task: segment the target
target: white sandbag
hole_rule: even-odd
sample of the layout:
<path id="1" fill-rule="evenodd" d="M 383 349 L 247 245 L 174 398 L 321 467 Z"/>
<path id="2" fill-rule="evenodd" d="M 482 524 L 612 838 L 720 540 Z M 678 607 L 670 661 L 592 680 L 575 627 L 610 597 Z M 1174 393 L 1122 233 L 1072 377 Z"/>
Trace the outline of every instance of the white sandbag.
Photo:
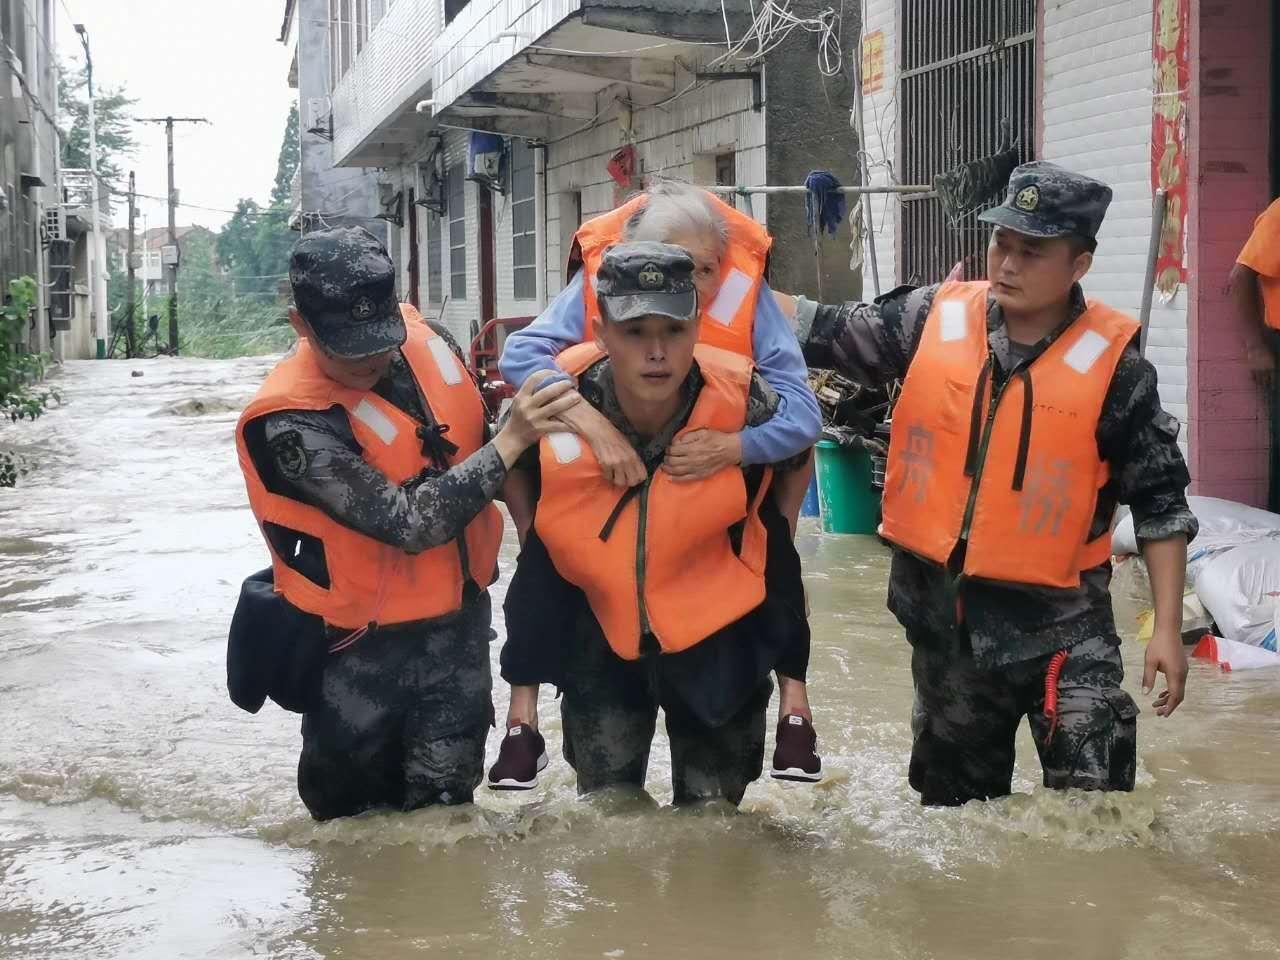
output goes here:
<path id="1" fill-rule="evenodd" d="M 1280 667 L 1280 654 L 1247 644 L 1240 643 L 1216 636 L 1206 635 L 1194 649 L 1192 653 L 1193 658 L 1209 660 L 1220 665 L 1224 671 L 1233 671 L 1270 667 Z"/>
<path id="2" fill-rule="evenodd" d="M 1280 531 L 1280 515 L 1233 501 L 1210 497 L 1192 496 L 1188 498 L 1190 508 L 1201 525 L 1196 545 L 1215 543 L 1220 544 L 1238 535 L 1251 531 Z M 1112 552 L 1116 557 L 1139 553 L 1131 512 L 1124 509 L 1112 535 Z M 1237 543 L 1247 542 L 1251 537 L 1241 536 L 1236 539 Z"/>
<path id="3" fill-rule="evenodd" d="M 1196 581 L 1196 592 L 1218 626 L 1218 632 L 1226 638 L 1276 651 L 1277 609 L 1280 605 L 1280 541 L 1266 539 L 1230 550 L 1214 558 L 1203 567 Z"/>

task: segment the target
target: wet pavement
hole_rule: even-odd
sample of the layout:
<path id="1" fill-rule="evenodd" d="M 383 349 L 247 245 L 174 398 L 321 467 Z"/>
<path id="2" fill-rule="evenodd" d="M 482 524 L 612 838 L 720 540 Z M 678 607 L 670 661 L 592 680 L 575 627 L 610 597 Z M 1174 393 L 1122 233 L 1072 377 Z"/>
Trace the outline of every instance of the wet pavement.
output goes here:
<path id="1" fill-rule="evenodd" d="M 1051 954 L 1084 958 L 1280 956 L 1280 676 L 1264 671 L 1231 675 L 1194 664 L 1187 702 L 1171 720 L 1140 717 L 1138 789 L 1131 795 L 1054 795 L 1042 789 L 1024 724 L 1015 797 L 953 810 L 922 810 L 906 785 L 911 689 L 906 645 L 883 603 L 888 553 L 872 538 L 822 536 L 808 520 L 800 538 L 813 614 L 812 697 L 829 779 L 818 787 L 755 783 L 738 814 L 669 810 L 664 744 L 656 745 L 649 780 L 656 804 L 580 802 L 559 751 L 558 711 L 548 691 L 541 709 L 553 762 L 538 792 L 513 796 L 481 792 L 474 806 L 313 824 L 293 791 L 299 719 L 268 704 L 257 717 L 240 712 L 225 697 L 225 633 L 241 579 L 267 563 L 234 459 L 233 424 L 271 361 L 165 360 L 70 364 L 58 376 L 66 404 L 34 424 L 0 427 L 0 442 L 28 453 L 37 468 L 16 491 L 0 491 L 0 958 L 465 957 L 717 957 L 962 958 Z M 1136 696 L 1141 646 L 1126 642 L 1127 686 Z M 1120 600 L 1120 623 L 1131 627 L 1139 605 Z M 515 557 L 509 532 L 503 568 Z"/>

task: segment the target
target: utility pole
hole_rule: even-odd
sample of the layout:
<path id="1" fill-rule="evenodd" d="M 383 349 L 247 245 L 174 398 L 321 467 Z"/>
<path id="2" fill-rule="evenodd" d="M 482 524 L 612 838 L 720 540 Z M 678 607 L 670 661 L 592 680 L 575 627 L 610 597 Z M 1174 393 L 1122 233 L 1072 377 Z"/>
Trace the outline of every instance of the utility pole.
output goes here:
<path id="1" fill-rule="evenodd" d="M 177 192 L 175 187 L 173 130 L 176 123 L 210 123 L 206 118 L 189 118 L 168 116 L 160 118 L 137 118 L 138 122 L 149 123 L 162 123 L 166 125 L 168 169 L 168 222 L 169 244 L 161 259 L 168 259 L 169 315 L 169 347 L 171 355 L 178 355 L 177 283 L 178 261 L 178 249 L 176 231 Z"/>
<path id="2" fill-rule="evenodd" d="M 106 339 L 109 334 L 109 318 L 107 314 L 107 265 L 105 233 L 102 227 L 101 198 L 101 187 L 98 170 L 98 154 L 96 136 L 96 109 L 92 61 L 87 30 L 82 22 L 72 25 L 80 39 L 85 53 L 88 94 L 89 154 L 91 185 L 91 201 L 93 210 L 91 260 L 94 266 L 91 276 L 91 296 L 92 310 L 95 316 L 96 353 L 97 359 L 106 359 Z"/>
<path id="3" fill-rule="evenodd" d="M 136 211 L 136 187 L 135 174 L 132 170 L 129 175 L 128 214 L 127 290 L 126 307 L 126 356 L 131 359 L 136 355 L 135 324 L 135 233 Z"/>

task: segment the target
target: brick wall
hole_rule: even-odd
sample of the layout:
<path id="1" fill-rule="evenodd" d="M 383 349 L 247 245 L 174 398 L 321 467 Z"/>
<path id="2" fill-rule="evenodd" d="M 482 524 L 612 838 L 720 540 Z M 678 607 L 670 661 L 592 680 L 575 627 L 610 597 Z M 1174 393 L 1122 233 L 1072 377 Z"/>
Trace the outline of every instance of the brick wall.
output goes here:
<path id="1" fill-rule="evenodd" d="M 1231 308 L 1225 292 L 1228 273 L 1257 216 L 1271 199 L 1268 133 L 1271 109 L 1268 82 L 1271 52 L 1268 4 L 1255 0 L 1209 0 L 1192 6 L 1191 154 L 1190 295 L 1191 470 L 1194 492 L 1261 505 L 1266 503 L 1270 425 L 1264 396 L 1248 374 L 1243 346 L 1228 313 Z"/>

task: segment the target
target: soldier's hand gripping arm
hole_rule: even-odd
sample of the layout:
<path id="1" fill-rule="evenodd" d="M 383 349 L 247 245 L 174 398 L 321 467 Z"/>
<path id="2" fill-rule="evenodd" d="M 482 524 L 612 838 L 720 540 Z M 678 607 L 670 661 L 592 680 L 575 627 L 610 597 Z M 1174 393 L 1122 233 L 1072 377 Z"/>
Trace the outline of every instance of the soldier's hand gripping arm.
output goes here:
<path id="1" fill-rule="evenodd" d="M 271 447 L 277 473 L 292 487 L 289 494 L 324 511 L 337 522 L 413 555 L 453 540 L 500 491 L 509 467 L 540 435 L 560 428 L 555 418 L 581 401 L 568 382 L 557 382 L 537 391 L 548 375 L 536 374 L 528 379 L 515 398 L 508 421 L 493 440 L 464 460 L 437 474 L 419 476 L 402 484 L 393 483 L 363 458 L 341 409 L 319 412 L 289 412 L 267 416 L 264 425 L 266 438 Z"/>

